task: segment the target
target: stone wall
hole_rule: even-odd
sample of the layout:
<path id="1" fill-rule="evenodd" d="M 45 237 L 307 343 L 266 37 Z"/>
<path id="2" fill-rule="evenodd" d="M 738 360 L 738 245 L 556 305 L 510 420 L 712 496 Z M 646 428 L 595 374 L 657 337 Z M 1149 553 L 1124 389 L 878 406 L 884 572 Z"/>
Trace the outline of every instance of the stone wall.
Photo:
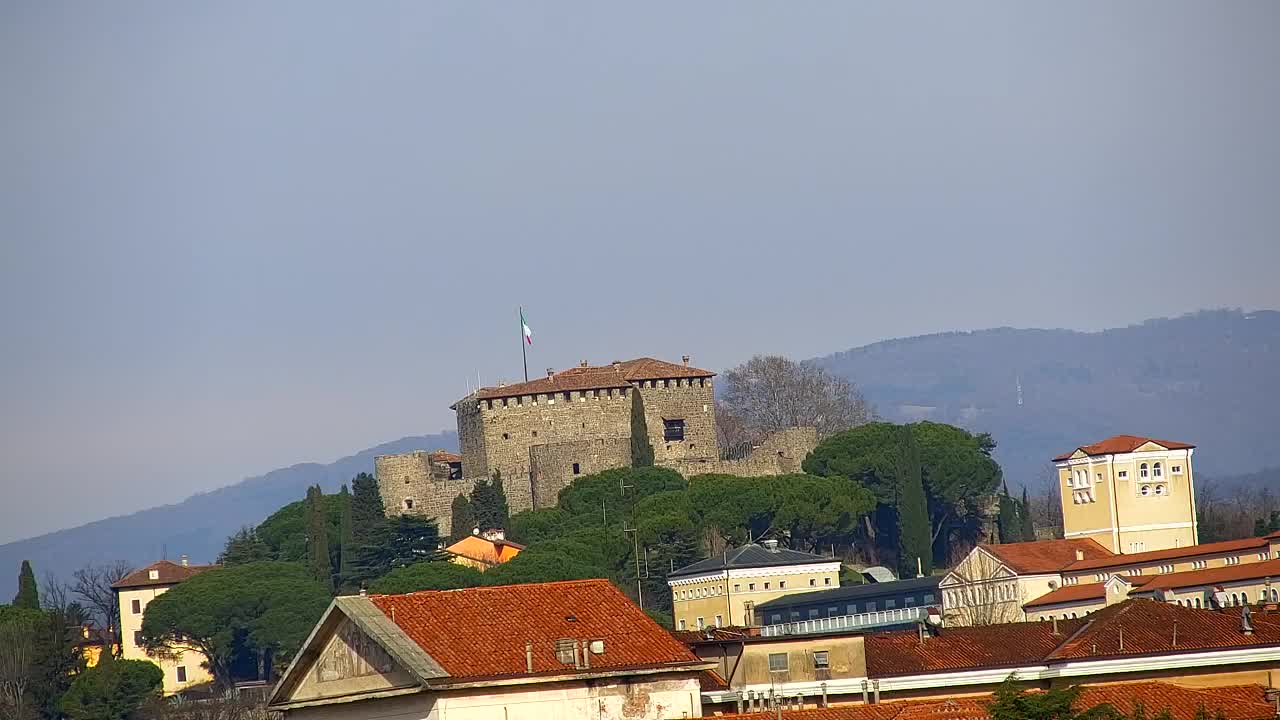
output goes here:
<path id="1" fill-rule="evenodd" d="M 410 514 L 436 518 L 438 529 L 443 537 L 450 533 L 452 500 L 460 494 L 469 496 L 475 481 L 462 479 L 449 480 L 448 464 L 431 463 L 428 451 L 415 452 L 375 457 L 375 474 L 386 514 L 390 516 Z"/>
<path id="2" fill-rule="evenodd" d="M 708 473 L 728 474 L 746 477 L 760 477 L 803 472 L 801 466 L 804 459 L 818 444 L 816 427 L 801 427 L 783 430 L 770 435 L 745 458 L 733 460 L 721 460 L 717 458 L 712 460 L 669 460 L 658 464 L 676 470 L 686 477 Z"/>
<path id="3" fill-rule="evenodd" d="M 577 477 L 620 467 L 628 467 L 631 463 L 630 437 L 617 438 L 600 438 L 535 446 L 529 449 L 533 508 L 553 507 L 557 504 L 559 492 L 570 484 Z"/>
<path id="4" fill-rule="evenodd" d="M 654 450 L 655 464 L 664 465 L 669 461 L 698 460 L 712 460 L 720 457 L 717 445 L 712 381 L 707 378 L 640 381 L 638 390 L 643 402 L 648 435 Z M 680 441 L 667 441 L 664 437 L 664 420 L 684 420 L 684 439 Z"/>

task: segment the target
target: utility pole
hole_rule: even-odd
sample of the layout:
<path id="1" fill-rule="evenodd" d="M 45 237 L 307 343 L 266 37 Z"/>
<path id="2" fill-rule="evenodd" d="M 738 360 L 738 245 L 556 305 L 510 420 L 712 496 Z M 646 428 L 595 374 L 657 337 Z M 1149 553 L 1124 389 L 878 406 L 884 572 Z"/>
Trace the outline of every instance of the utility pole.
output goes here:
<path id="1" fill-rule="evenodd" d="M 628 528 L 624 520 L 623 529 L 624 534 L 631 533 L 633 541 L 633 555 L 635 559 L 637 580 L 636 578 L 638 606 L 643 610 L 643 580 L 649 577 L 647 561 L 647 547 L 645 550 L 645 559 L 643 572 L 641 568 L 641 561 L 638 540 L 638 528 Z"/>

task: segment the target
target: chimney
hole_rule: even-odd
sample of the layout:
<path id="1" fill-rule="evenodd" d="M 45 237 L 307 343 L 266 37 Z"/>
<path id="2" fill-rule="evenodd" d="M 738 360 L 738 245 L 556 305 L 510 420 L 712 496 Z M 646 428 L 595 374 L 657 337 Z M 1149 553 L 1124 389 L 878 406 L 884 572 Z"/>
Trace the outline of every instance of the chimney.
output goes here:
<path id="1" fill-rule="evenodd" d="M 189 567 L 189 558 L 187 554 L 181 554 L 180 557 L 180 565 L 183 567 Z"/>
<path id="2" fill-rule="evenodd" d="M 1174 620 L 1172 624 L 1172 647 L 1177 647 L 1177 639 L 1178 621 Z"/>
<path id="3" fill-rule="evenodd" d="M 584 360 L 580 361 L 580 367 L 585 368 L 589 366 L 588 361 L 584 359 Z"/>
<path id="4" fill-rule="evenodd" d="M 621 362 L 617 360 L 613 360 L 611 364 L 616 370 L 616 368 L 620 368 Z"/>
<path id="5" fill-rule="evenodd" d="M 1056 636 L 1059 634 L 1058 619 L 1057 615 L 1052 615 L 1052 634 Z"/>
<path id="6" fill-rule="evenodd" d="M 682 357 L 682 361 L 684 366 L 689 366 L 690 360 L 690 356 L 688 355 L 683 355 Z"/>
<path id="7" fill-rule="evenodd" d="M 1253 634 L 1254 628 L 1251 619 L 1251 614 L 1248 603 L 1245 603 L 1242 608 L 1241 617 L 1241 631 L 1244 635 L 1249 636 Z"/>
<path id="8" fill-rule="evenodd" d="M 531 642 L 526 642 L 525 648 L 526 668 L 526 673 L 533 673 L 533 651 Z"/>
<path id="9" fill-rule="evenodd" d="M 590 640 L 582 640 L 582 660 L 584 669 L 590 669 L 591 666 L 590 661 Z"/>
<path id="10" fill-rule="evenodd" d="M 554 368 L 547 368 L 546 371 L 548 379 L 553 379 L 555 374 Z"/>
<path id="11" fill-rule="evenodd" d="M 778 543 L 777 539 L 771 539 L 760 542 L 767 552 L 775 553 L 779 552 Z"/>
<path id="12" fill-rule="evenodd" d="M 490 529 L 484 531 L 482 535 L 484 539 L 494 542 L 505 540 L 505 531 L 502 529 Z"/>
<path id="13" fill-rule="evenodd" d="M 1078 562 L 1084 560 L 1084 553 L 1082 549 L 1075 549 L 1075 558 Z"/>

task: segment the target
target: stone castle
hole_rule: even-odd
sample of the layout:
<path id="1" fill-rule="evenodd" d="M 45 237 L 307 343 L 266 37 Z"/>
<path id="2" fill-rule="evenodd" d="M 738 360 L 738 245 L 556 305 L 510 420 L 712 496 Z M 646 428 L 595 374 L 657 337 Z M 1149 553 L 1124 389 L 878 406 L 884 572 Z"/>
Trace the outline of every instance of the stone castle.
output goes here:
<path id="1" fill-rule="evenodd" d="M 632 465 L 632 435 L 643 432 L 653 449 L 654 465 L 674 469 L 686 476 L 709 473 L 761 476 L 800 472 L 801 461 L 818 443 L 815 428 L 793 428 L 773 435 L 743 458 L 723 461 L 717 443 L 712 372 L 690 366 L 686 355 L 680 365 L 646 357 L 597 367 L 587 363 L 523 383 L 481 388 L 454 404 L 461 454 L 420 451 L 375 458 L 376 478 L 388 515 L 407 513 L 436 518 L 442 534 L 449 534 L 451 503 L 459 494 L 469 495 L 476 479 L 501 474 L 511 512 L 556 506 L 559 492 L 579 476 Z"/>

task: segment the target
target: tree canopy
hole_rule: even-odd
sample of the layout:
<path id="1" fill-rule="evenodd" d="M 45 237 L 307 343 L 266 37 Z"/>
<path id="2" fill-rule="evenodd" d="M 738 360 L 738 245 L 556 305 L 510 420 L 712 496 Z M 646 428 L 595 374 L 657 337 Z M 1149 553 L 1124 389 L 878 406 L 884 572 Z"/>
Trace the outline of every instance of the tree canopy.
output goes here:
<path id="1" fill-rule="evenodd" d="M 369 592 L 384 594 L 400 594 L 428 590 L 441 590 L 474 587 L 484 584 L 485 578 L 484 574 L 473 568 L 442 560 L 417 563 L 394 569 L 385 575 L 371 582 L 368 587 Z"/>
<path id="2" fill-rule="evenodd" d="M 482 530 L 505 529 L 509 519 L 509 508 L 500 473 L 496 470 L 492 477 L 476 479 L 470 499 L 470 510 L 474 526 Z M 468 533 L 473 528 L 467 528 Z"/>
<path id="3" fill-rule="evenodd" d="M 107 653 L 97 665 L 81 672 L 75 679 L 61 700 L 60 707 L 69 720 L 126 720 L 148 700 L 159 696 L 163 686 L 163 671 L 151 661 L 114 659 Z"/>
<path id="4" fill-rule="evenodd" d="M 12 604 L 14 607 L 30 609 L 40 609 L 40 601 L 36 579 L 29 561 L 23 560 L 20 568 L 18 582 L 18 590 Z"/>
<path id="5" fill-rule="evenodd" d="M 781 356 L 757 355 L 744 364 L 731 369 L 722 374 L 720 382 L 721 393 L 717 408 L 718 416 L 724 415 L 729 426 L 740 427 L 745 436 L 741 438 L 725 437 L 726 442 L 733 443 L 760 439 L 767 434 L 788 428 L 802 426 L 815 426 L 822 437 L 871 421 L 874 413 L 858 389 L 848 382 L 811 363 L 800 363 Z"/>
<path id="6" fill-rule="evenodd" d="M 225 685 L 232 681 L 230 668 L 241 652 L 272 659 L 277 665 L 287 662 L 297 650 L 328 604 L 330 597 L 328 589 L 313 577 L 305 564 L 285 562 L 256 562 L 242 565 L 212 569 L 194 576 L 154 599 L 146 606 L 142 626 L 142 642 L 149 651 L 186 647 L 199 650 L 209 659 L 210 669 L 217 681 Z"/>

